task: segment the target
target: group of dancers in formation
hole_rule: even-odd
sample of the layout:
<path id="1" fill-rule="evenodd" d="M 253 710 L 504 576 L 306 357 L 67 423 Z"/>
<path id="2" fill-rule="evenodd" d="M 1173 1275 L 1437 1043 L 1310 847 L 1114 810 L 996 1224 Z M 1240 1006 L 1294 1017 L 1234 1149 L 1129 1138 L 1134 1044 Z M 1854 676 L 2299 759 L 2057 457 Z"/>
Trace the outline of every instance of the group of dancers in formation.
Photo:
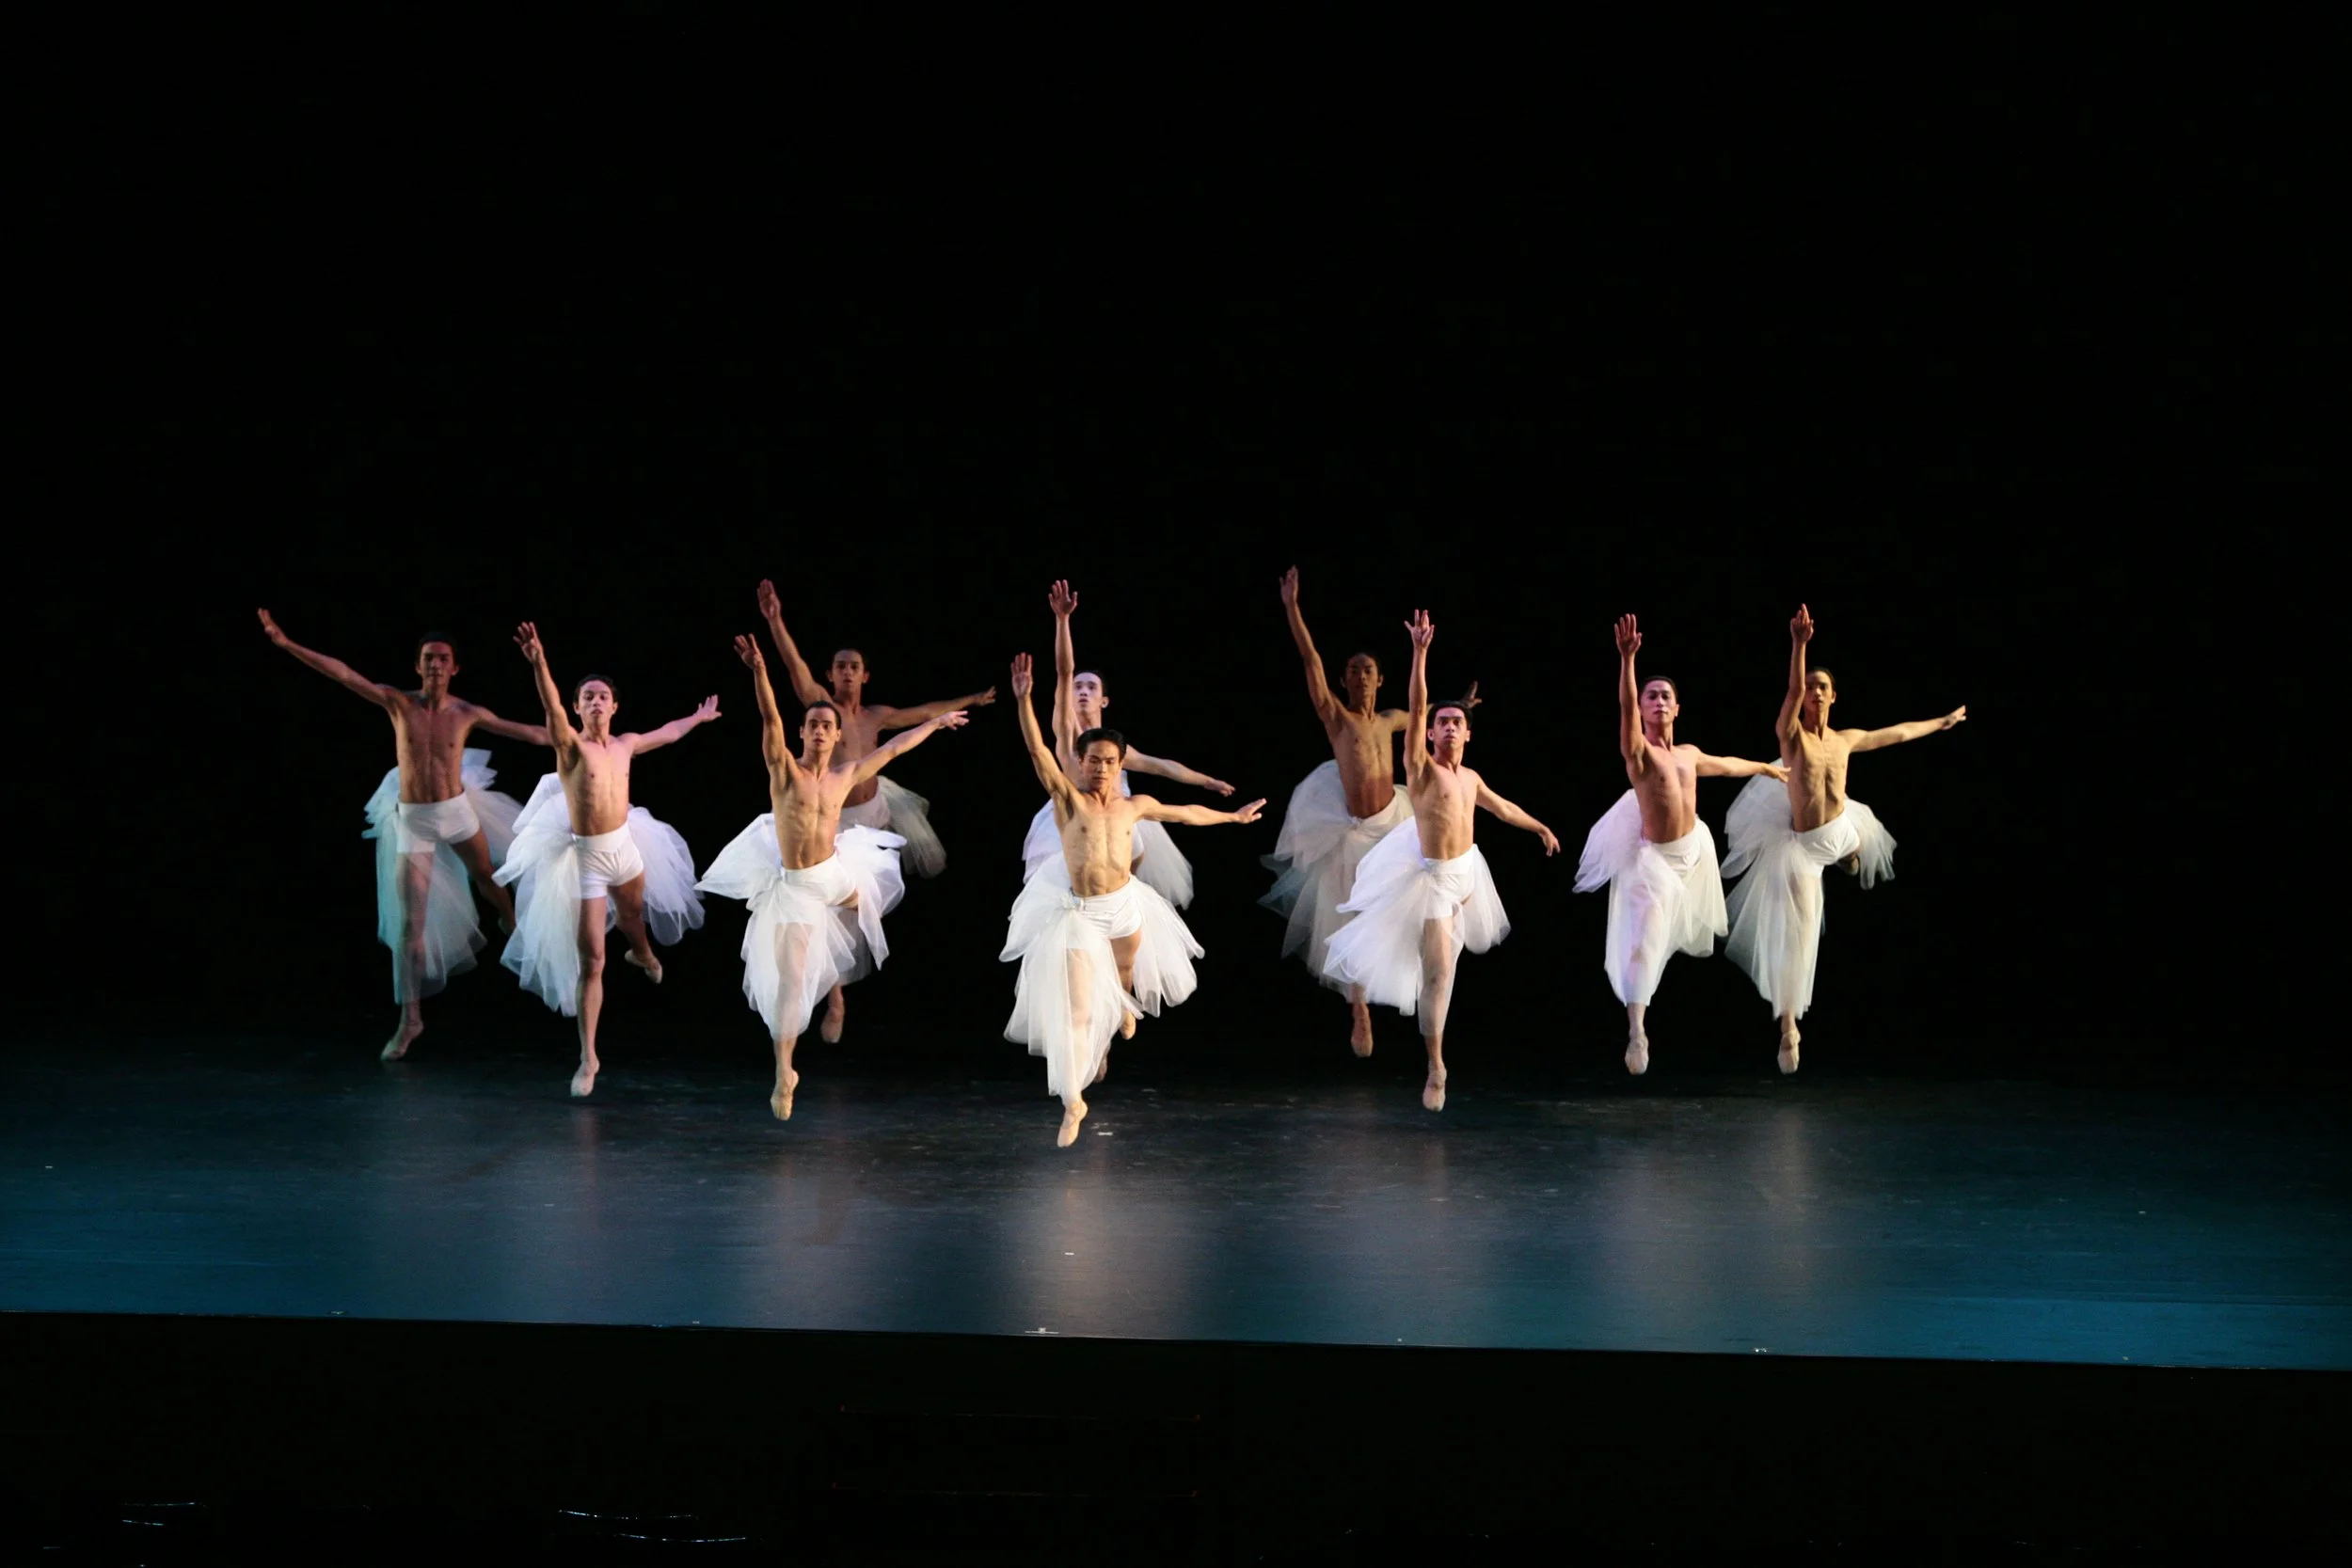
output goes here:
<path id="1" fill-rule="evenodd" d="M 743 989 L 774 1042 L 773 1115 L 788 1121 L 799 1083 L 794 1050 L 813 1021 L 826 1043 L 842 1036 L 845 990 L 887 958 L 883 918 L 905 895 L 904 872 L 936 876 L 946 862 L 924 799 L 883 776 L 895 760 L 996 699 L 994 689 L 904 709 L 866 702 L 863 654 L 840 649 L 820 684 L 786 628 L 773 584 L 761 582 L 756 601 L 803 710 L 795 750 L 756 639 L 735 638 L 758 709 L 770 804 L 697 876 L 682 837 L 630 800 L 631 761 L 719 718 L 718 698 L 651 732 L 615 732 L 618 688 L 599 673 L 560 686 L 533 624 L 514 638 L 532 672 L 545 722 L 516 723 L 453 695 L 454 645 L 437 633 L 418 640 L 415 689 L 378 684 L 290 639 L 261 610 L 271 641 L 390 715 L 398 759 L 365 809 L 377 847 L 379 937 L 392 952 L 401 1022 L 382 1055 L 403 1057 L 423 1030 L 421 1005 L 485 946 L 472 891 L 490 903 L 507 938 L 501 961 L 551 1007 L 577 1019 L 580 1057 L 571 1094 L 593 1093 L 609 937 L 617 928 L 626 960 L 661 981 L 655 947 L 702 924 L 704 892 L 744 901 Z M 1824 869 L 1840 864 L 1867 886 L 1890 874 L 1894 842 L 1873 813 L 1845 793 L 1850 756 L 1951 728 L 1966 712 L 1872 730 L 1833 728 L 1831 672 L 1806 665 L 1815 623 L 1803 606 L 1793 619 L 1777 763 L 1714 756 L 1675 739 L 1679 690 L 1671 677 L 1636 673 L 1643 635 L 1632 614 L 1617 621 L 1619 742 L 1630 788 L 1589 832 L 1574 885 L 1609 893 L 1604 970 L 1628 1016 L 1627 1069 L 1647 1070 L 1646 1014 L 1670 957 L 1710 954 L 1720 937 L 1774 1012 L 1782 1072 L 1793 1072 L 1813 989 Z M 1371 652 L 1351 654 L 1336 693 L 1301 613 L 1295 567 L 1279 590 L 1311 698 L 1334 753 L 1295 788 L 1267 864 L 1279 878 L 1262 901 L 1287 918 L 1281 951 L 1349 1000 L 1355 1054 L 1373 1053 L 1373 1005 L 1417 1017 L 1428 1061 L 1422 1104 L 1445 1106 L 1445 1023 L 1460 954 L 1491 949 L 1510 927 L 1472 828 L 1479 808 L 1559 850 L 1552 832 L 1464 764 L 1477 695 L 1431 700 L 1427 664 L 1435 628 L 1425 610 L 1412 614 L 1406 706 L 1381 709 L 1382 664 Z M 1057 581 L 1051 740 L 1038 723 L 1029 655 L 1013 658 L 1009 685 L 1026 756 L 1047 799 L 1032 819 L 1002 958 L 1019 965 L 1008 1036 L 1045 1060 L 1048 1091 L 1064 1106 L 1057 1143 L 1073 1144 L 1114 1039 L 1193 994 L 1200 948 L 1177 911 L 1192 899 L 1192 871 L 1166 828 L 1257 822 L 1263 800 L 1222 811 L 1131 793 L 1130 774 L 1154 775 L 1231 797 L 1232 785 L 1134 747 L 1105 721 L 1103 678 L 1077 667 L 1070 627 L 1078 595 Z M 474 729 L 553 750 L 556 765 L 523 805 L 493 789 L 487 753 L 464 745 Z M 1726 820 L 1731 852 L 1722 861 L 1694 807 L 1697 779 L 1747 777 Z"/>

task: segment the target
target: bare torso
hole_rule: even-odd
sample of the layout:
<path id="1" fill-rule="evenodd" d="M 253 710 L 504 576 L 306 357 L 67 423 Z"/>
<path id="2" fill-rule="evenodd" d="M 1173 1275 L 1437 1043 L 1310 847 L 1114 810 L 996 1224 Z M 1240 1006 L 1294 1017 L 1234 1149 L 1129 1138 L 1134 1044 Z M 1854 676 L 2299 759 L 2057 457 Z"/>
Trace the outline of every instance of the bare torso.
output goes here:
<path id="1" fill-rule="evenodd" d="M 1644 738 L 1649 759 L 1645 768 L 1629 761 L 1626 771 L 1639 806 L 1644 838 L 1656 845 L 1673 842 L 1691 832 L 1696 825 L 1695 786 L 1698 747 L 1662 744 Z"/>
<path id="2" fill-rule="evenodd" d="M 1465 766 L 1431 760 L 1407 785 L 1423 858 L 1432 861 L 1452 861 L 1469 852 L 1473 843 L 1473 821 L 1481 783 L 1479 775 Z"/>
<path id="3" fill-rule="evenodd" d="M 411 803 L 434 803 L 454 798 L 463 793 L 462 752 L 481 710 L 455 697 L 444 697 L 437 705 L 429 705 L 419 693 L 400 692 L 387 707 L 395 731 L 402 801 Z"/>
<path id="4" fill-rule="evenodd" d="M 881 744 L 881 731 L 886 716 L 896 710 L 885 708 L 868 708 L 863 705 L 846 706 L 836 705 L 841 718 L 840 736 L 833 755 L 833 766 L 853 765 L 871 753 Z M 840 805 L 858 805 L 873 799 L 879 790 L 880 774 L 850 786 Z M 826 854 L 831 854 L 831 829 L 828 832 Z M 781 831 L 782 815 L 779 811 L 779 826 Z"/>
<path id="5" fill-rule="evenodd" d="M 629 773 L 635 736 L 626 735 L 592 739 L 585 732 L 576 732 L 571 754 L 558 753 L 558 770 L 566 798 L 574 833 L 591 837 L 619 830 L 629 815 Z"/>
<path id="6" fill-rule="evenodd" d="M 841 813 L 858 788 L 853 780 L 856 759 L 843 757 L 837 747 L 826 768 L 815 768 L 788 756 L 771 768 L 771 797 L 780 854 L 787 869 L 800 870 L 822 863 L 835 852 Z M 863 786 L 870 799 L 874 782 L 868 779 Z"/>
<path id="7" fill-rule="evenodd" d="M 1399 709 L 1365 713 L 1334 705 L 1325 723 L 1351 816 L 1365 819 L 1389 809 L 1395 792 L 1393 773 L 1394 738 L 1406 726 L 1406 715 Z"/>
<path id="8" fill-rule="evenodd" d="M 1056 805 L 1063 851 L 1074 892 L 1084 897 L 1117 892 L 1132 879 L 1134 828 L 1148 799 L 1120 796 L 1114 786 L 1104 796 L 1074 792 L 1068 806 Z"/>
<path id="9" fill-rule="evenodd" d="M 1782 736 L 1781 758 L 1789 774 L 1787 782 L 1793 829 L 1801 833 L 1838 818 L 1846 807 L 1846 781 L 1851 744 L 1849 736 L 1840 731 L 1812 732 L 1801 724 Z"/>

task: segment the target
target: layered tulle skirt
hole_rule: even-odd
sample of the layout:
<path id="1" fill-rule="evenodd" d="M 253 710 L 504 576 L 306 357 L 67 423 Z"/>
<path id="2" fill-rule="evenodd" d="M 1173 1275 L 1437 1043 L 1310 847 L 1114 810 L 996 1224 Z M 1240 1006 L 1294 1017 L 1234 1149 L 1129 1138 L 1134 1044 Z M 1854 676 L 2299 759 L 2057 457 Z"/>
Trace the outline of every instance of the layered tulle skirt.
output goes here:
<path id="1" fill-rule="evenodd" d="M 854 983 L 883 964 L 889 953 L 882 918 L 904 897 L 900 835 L 863 827 L 846 827 L 837 833 L 834 854 L 816 866 L 789 870 L 783 865 L 771 814 L 762 814 L 721 851 L 697 885 L 700 891 L 746 901 L 750 914 L 741 947 L 744 994 L 767 1024 L 771 1038 L 798 1037 L 834 986 Z"/>
<path id="2" fill-rule="evenodd" d="M 1726 904 L 1712 834 L 1702 821 L 1683 837 L 1658 845 L 1644 839 L 1637 797 L 1629 789 L 1589 832 L 1574 883 L 1578 893 L 1608 888 L 1609 898 L 1603 968 L 1621 1003 L 1646 1006 L 1652 1000 L 1666 963 L 1677 951 L 1706 958 L 1727 930 Z"/>
<path id="3" fill-rule="evenodd" d="M 1011 910 L 1001 961 L 1018 962 L 1015 1005 L 1004 1033 L 1046 1061 L 1048 1092 L 1069 1101 L 1091 1083 L 1126 1012 L 1151 1015 L 1187 1000 L 1198 985 L 1192 960 L 1204 953 L 1168 900 L 1138 878 L 1111 894 L 1083 897 L 1074 894 L 1057 854 L 1056 862 L 1026 880 Z M 1111 941 L 1139 932 L 1142 936 L 1133 963 L 1134 990 L 1121 987 Z"/>
<path id="4" fill-rule="evenodd" d="M 1786 784 L 1763 776 L 1753 778 L 1736 799 L 1725 822 L 1729 848 L 1723 873 L 1740 878 L 1727 899 L 1730 927 L 1725 953 L 1750 976 L 1776 1017 L 1802 1017 L 1810 1006 L 1824 915 L 1821 882 L 1824 868 L 1850 861 L 1864 888 L 1891 876 L 1895 841 L 1869 807 L 1849 798 L 1839 816 L 1802 833 L 1793 829 Z"/>
<path id="5" fill-rule="evenodd" d="M 1286 917 L 1281 956 L 1298 955 L 1325 984 L 1338 985 L 1325 971 L 1330 937 L 1354 917 L 1340 908 L 1352 895 L 1359 865 L 1367 853 L 1394 827 L 1412 818 L 1409 797 L 1400 788 L 1383 812 L 1362 819 L 1350 815 L 1337 761 L 1327 761 L 1311 772 L 1295 789 L 1284 814 L 1274 853 L 1262 859 L 1263 865 L 1279 874 L 1274 886 L 1258 901 Z"/>
<path id="6" fill-rule="evenodd" d="M 487 939 L 482 929 L 467 868 L 451 845 L 472 835 L 463 832 L 444 842 L 427 842 L 402 830 L 398 768 L 389 770 L 363 809 L 370 824 L 361 836 L 375 840 L 376 893 L 379 940 L 393 951 L 395 1001 L 405 1004 L 438 993 L 451 976 L 471 968 Z M 486 750 L 466 749 L 461 757 L 462 800 L 485 838 L 493 866 L 505 863 L 520 807 L 511 797 L 489 788 L 497 775 Z M 404 887 L 409 859 L 426 857 L 422 953 L 412 975 L 405 975 L 401 955 L 406 933 L 407 907 Z"/>
<path id="7" fill-rule="evenodd" d="M 934 878 L 945 869 L 945 847 L 929 817 L 927 799 L 895 783 L 886 775 L 879 775 L 877 795 L 867 801 L 843 808 L 839 821 L 840 828 L 861 827 L 896 835 L 904 841 L 900 853 L 904 868 L 922 878 Z"/>
<path id="8" fill-rule="evenodd" d="M 1450 941 L 1456 958 L 1463 949 L 1484 953 L 1507 936 L 1510 927 L 1483 853 L 1474 847 L 1462 856 L 1441 862 L 1422 858 L 1416 823 L 1408 819 L 1391 830 L 1358 863 L 1353 892 L 1339 911 L 1356 917 L 1330 937 L 1324 973 L 1335 986 L 1362 986 L 1367 1000 L 1411 1015 L 1417 1011 L 1422 989 L 1424 927 L 1432 920 L 1451 921 Z"/>

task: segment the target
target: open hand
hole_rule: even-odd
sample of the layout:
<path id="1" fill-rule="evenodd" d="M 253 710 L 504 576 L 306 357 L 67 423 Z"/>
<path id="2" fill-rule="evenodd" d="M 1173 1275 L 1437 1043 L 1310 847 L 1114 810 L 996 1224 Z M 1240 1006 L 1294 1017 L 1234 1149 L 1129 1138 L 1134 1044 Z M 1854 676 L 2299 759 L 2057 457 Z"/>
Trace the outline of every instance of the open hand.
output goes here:
<path id="1" fill-rule="evenodd" d="M 1965 721 L 1966 709 L 1964 704 L 1943 718 L 1938 728 L 1947 730 Z"/>
<path id="2" fill-rule="evenodd" d="M 1280 579 L 1279 590 L 1281 602 L 1287 608 L 1295 608 L 1298 589 L 1298 570 L 1293 565 Z"/>
<path id="3" fill-rule="evenodd" d="M 515 641 L 528 662 L 536 667 L 545 665 L 545 654 L 534 623 L 526 622 L 519 625 L 515 634 Z"/>
<path id="4" fill-rule="evenodd" d="M 780 618 L 780 599 L 771 579 L 761 579 L 756 592 L 756 607 L 763 619 L 772 620 Z"/>
<path id="5" fill-rule="evenodd" d="M 746 667 L 755 671 L 764 670 L 764 656 L 755 638 L 739 635 L 734 639 L 735 651 Z"/>
<path id="6" fill-rule="evenodd" d="M 1049 594 L 1049 604 L 1054 614 L 1058 618 L 1066 618 L 1073 614 L 1077 607 L 1077 596 L 1065 580 L 1058 579 L 1053 584 Z"/>
<path id="7" fill-rule="evenodd" d="M 971 699 L 969 706 L 992 705 L 997 698 L 995 689 L 993 686 Z"/>
<path id="8" fill-rule="evenodd" d="M 938 728 L 945 729 L 961 728 L 969 722 L 968 711 L 958 709 L 940 715 L 933 721 Z"/>
<path id="9" fill-rule="evenodd" d="M 1412 645 L 1418 650 L 1425 650 L 1430 644 L 1434 636 L 1434 626 L 1425 610 L 1417 610 L 1412 620 L 1408 621 L 1406 626 Z"/>
<path id="10" fill-rule="evenodd" d="M 1031 656 L 1024 653 L 1016 656 L 1011 666 L 1010 683 L 1013 695 L 1016 699 L 1026 700 L 1030 695 L 1033 684 Z"/>
<path id="11" fill-rule="evenodd" d="M 1622 657 L 1632 657 L 1642 644 L 1642 636 L 1638 628 L 1637 617 L 1630 612 L 1619 617 L 1615 624 L 1615 644 Z"/>
<path id="12" fill-rule="evenodd" d="M 1784 766 L 1774 763 L 1767 763 L 1762 766 L 1762 773 L 1779 782 L 1786 783 L 1788 777 L 1788 771 Z"/>
<path id="13" fill-rule="evenodd" d="M 1231 819 L 1237 824 L 1246 824 L 1257 821 L 1265 803 L 1265 800 L 1262 799 L 1244 805 L 1232 812 Z"/>
<path id="14" fill-rule="evenodd" d="M 1815 624 L 1807 607 L 1801 604 L 1800 610 L 1789 625 L 1790 634 L 1794 642 L 1801 644 L 1809 642 L 1814 634 Z"/>
<path id="15" fill-rule="evenodd" d="M 1228 798 L 1234 793 L 1234 786 L 1223 781 L 1215 779 L 1205 779 L 1202 787 Z"/>
<path id="16" fill-rule="evenodd" d="M 257 612 L 262 627 L 273 644 L 284 647 L 290 640 L 278 626 L 268 610 L 261 609 Z"/>
<path id="17" fill-rule="evenodd" d="M 691 717 L 697 724 L 709 722 L 720 717 L 718 695 L 713 694 L 706 698 L 697 707 Z"/>
<path id="18" fill-rule="evenodd" d="M 1462 700 L 1465 710 L 1474 709 L 1482 700 L 1477 695 L 1478 682 L 1472 681 Z"/>

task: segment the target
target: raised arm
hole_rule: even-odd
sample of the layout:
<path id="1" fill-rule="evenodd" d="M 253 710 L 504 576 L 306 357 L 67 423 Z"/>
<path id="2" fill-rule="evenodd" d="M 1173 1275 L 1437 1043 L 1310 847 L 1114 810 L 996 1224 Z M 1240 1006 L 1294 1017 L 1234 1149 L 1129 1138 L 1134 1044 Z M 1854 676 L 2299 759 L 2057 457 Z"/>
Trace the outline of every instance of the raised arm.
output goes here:
<path id="1" fill-rule="evenodd" d="M 339 659 L 306 648 L 294 642 L 281 631 L 267 610 L 257 610 L 260 624 L 273 644 L 286 651 L 301 662 L 364 699 L 380 706 L 389 707 L 398 695 L 395 689 L 366 679 Z"/>
<path id="2" fill-rule="evenodd" d="M 734 640 L 738 656 L 753 673 L 755 697 L 761 728 L 761 745 L 763 759 L 771 768 L 790 753 L 788 739 L 765 665 L 764 657 L 755 638 L 739 635 Z"/>
<path id="3" fill-rule="evenodd" d="M 1425 610 L 1420 610 L 1406 626 L 1413 649 L 1408 684 L 1407 715 L 1404 751 L 1404 761 L 1409 784 L 1417 781 L 1428 764 L 1427 747 L 1428 694 L 1426 665 L 1427 650 L 1434 636 L 1434 627 Z"/>
<path id="4" fill-rule="evenodd" d="M 620 737 L 628 740 L 632 754 L 639 754 L 674 743 L 702 725 L 720 718 L 719 698 L 714 694 L 706 698 L 691 715 L 672 721 L 653 731 L 638 733 Z"/>
<path id="5" fill-rule="evenodd" d="M 1535 833 L 1543 843 L 1547 856 L 1557 853 L 1560 847 L 1558 838 L 1549 828 L 1516 805 L 1491 790 L 1482 779 L 1477 788 L 1476 804 L 1508 825 Z"/>
<path id="6" fill-rule="evenodd" d="M 786 664 L 786 669 L 797 697 L 803 705 L 828 700 L 830 692 L 818 682 L 785 626 L 781 616 L 780 600 L 771 579 L 762 579 L 757 592 L 757 606 Z"/>
<path id="7" fill-rule="evenodd" d="M 1011 667 L 1011 687 L 1022 737 L 1038 779 L 1052 799 L 1066 811 L 1076 791 L 1040 732 L 1030 697 L 1033 684 L 1031 657 L 1025 653 L 1016 656 Z"/>
<path id="8" fill-rule="evenodd" d="M 1740 778 L 1761 775 L 1786 782 L 1788 770 L 1778 763 L 1713 756 L 1700 752 L 1696 756 L 1694 772 L 1697 777 L 1724 777 Z"/>
<path id="9" fill-rule="evenodd" d="M 1806 679 L 1806 647 L 1814 632 L 1814 623 L 1806 607 L 1801 604 L 1799 613 L 1789 622 L 1790 646 L 1788 688 L 1776 724 L 1775 734 L 1784 737 L 1792 736 L 1798 730 Z"/>
<path id="10" fill-rule="evenodd" d="M 1965 720 L 1966 712 L 1964 705 L 1941 718 L 1898 724 L 1873 730 L 1848 730 L 1841 733 L 1852 752 L 1866 752 L 1910 741 L 1949 729 Z"/>
<path id="11" fill-rule="evenodd" d="M 1232 785 L 1174 761 L 1143 753 L 1130 746 L 1126 755 L 1124 766 L 1133 771 L 1166 778 L 1227 796 L 1234 793 Z"/>
<path id="12" fill-rule="evenodd" d="M 1287 571 L 1281 580 L 1279 590 L 1294 643 L 1302 660 L 1311 703 L 1319 717 L 1328 724 L 1339 705 L 1327 684 L 1327 673 L 1308 630 L 1298 605 L 1298 572 L 1295 565 Z"/>
<path id="13" fill-rule="evenodd" d="M 904 707 L 868 706 L 866 711 L 875 714 L 878 731 L 906 728 L 925 723 L 950 712 L 993 705 L 996 696 L 994 687 L 954 699 Z"/>
<path id="14" fill-rule="evenodd" d="M 1615 624 L 1615 640 L 1620 657 L 1619 697 L 1620 701 L 1620 752 L 1630 767 L 1645 770 L 1651 762 L 1640 713 L 1641 688 L 1636 672 L 1636 656 L 1642 641 L 1636 616 L 1630 613 L 1621 616 Z"/>
<path id="15" fill-rule="evenodd" d="M 1057 579 L 1049 593 L 1049 602 L 1056 619 L 1055 647 L 1056 679 L 1051 720 L 1057 752 L 1073 750 L 1077 733 L 1074 698 L 1074 654 L 1070 621 L 1077 605 L 1077 596 L 1065 580 Z"/>
<path id="16" fill-rule="evenodd" d="M 1228 812 L 1206 807 L 1171 805 L 1149 797 L 1137 797 L 1133 800 L 1139 819 L 1195 826 L 1250 823 L 1258 820 L 1265 801 L 1262 799 Z"/>
<path id="17" fill-rule="evenodd" d="M 565 712 L 561 693 L 548 668 L 544 649 L 533 623 L 525 622 L 517 627 L 515 640 L 533 673 L 536 689 L 543 705 L 548 741 L 561 756 L 577 751 L 576 735 Z"/>
<path id="18" fill-rule="evenodd" d="M 890 761 L 919 745 L 939 730 L 958 728 L 968 722 L 968 715 L 960 709 L 933 716 L 914 728 L 905 730 L 892 740 L 878 747 L 859 761 L 853 772 L 854 781 L 861 784 L 876 776 Z"/>
<path id="19" fill-rule="evenodd" d="M 472 721 L 474 725 L 494 735 L 537 746 L 547 746 L 551 743 L 548 729 L 543 725 L 526 724 L 505 720 L 475 704 L 472 707 Z"/>

